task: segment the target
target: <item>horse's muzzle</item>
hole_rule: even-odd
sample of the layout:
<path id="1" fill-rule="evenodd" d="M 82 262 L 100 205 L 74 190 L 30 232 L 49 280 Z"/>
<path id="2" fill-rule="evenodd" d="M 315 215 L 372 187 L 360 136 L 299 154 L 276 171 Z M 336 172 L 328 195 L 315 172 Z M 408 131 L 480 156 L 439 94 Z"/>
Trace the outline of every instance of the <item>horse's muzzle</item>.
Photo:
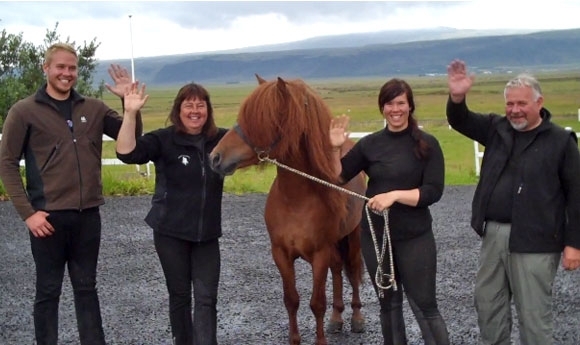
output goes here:
<path id="1" fill-rule="evenodd" d="M 234 173 L 236 169 L 236 163 L 229 164 L 225 164 L 222 155 L 218 152 L 212 152 L 209 156 L 210 159 L 209 163 L 212 170 L 217 173 L 223 176 L 230 175 Z"/>

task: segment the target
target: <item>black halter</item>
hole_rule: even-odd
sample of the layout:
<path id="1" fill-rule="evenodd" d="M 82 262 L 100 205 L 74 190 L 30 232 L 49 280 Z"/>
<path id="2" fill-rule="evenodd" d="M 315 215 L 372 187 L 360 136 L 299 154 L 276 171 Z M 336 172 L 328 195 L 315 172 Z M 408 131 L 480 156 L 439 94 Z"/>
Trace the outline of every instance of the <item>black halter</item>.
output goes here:
<path id="1" fill-rule="evenodd" d="M 265 154 L 267 155 L 272 149 L 276 146 L 280 139 L 280 136 L 277 137 L 271 145 L 267 148 L 260 148 L 252 144 L 247 136 L 246 136 L 241 128 L 237 122 L 233 127 L 233 129 L 245 143 L 253 149 L 259 156 Z"/>

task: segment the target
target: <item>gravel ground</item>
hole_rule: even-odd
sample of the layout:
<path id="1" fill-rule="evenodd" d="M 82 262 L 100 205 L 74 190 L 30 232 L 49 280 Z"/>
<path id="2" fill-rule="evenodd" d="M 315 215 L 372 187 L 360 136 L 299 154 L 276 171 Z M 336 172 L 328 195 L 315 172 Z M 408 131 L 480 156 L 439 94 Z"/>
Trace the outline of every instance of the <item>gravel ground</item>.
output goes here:
<path id="1" fill-rule="evenodd" d="M 167 294 L 161 269 L 152 242 L 152 232 L 143 221 L 149 205 L 150 196 L 108 198 L 102 209 L 103 221 L 103 238 L 99 266 L 98 283 L 106 336 L 109 344 L 152 345 L 171 345 L 167 308 Z M 220 345 L 287 345 L 287 316 L 282 299 L 281 279 L 270 255 L 268 239 L 262 216 L 266 196 L 257 194 L 243 196 L 225 195 L 223 205 L 222 267 L 218 308 L 219 327 L 218 336 Z M 438 292 L 440 309 L 448 325 L 452 344 L 475 344 L 478 333 L 472 296 L 480 241 L 468 225 L 473 186 L 462 187 L 447 187 L 442 200 L 432 208 L 435 233 L 438 246 Z M 0 344 L 5 345 L 33 344 L 32 304 L 34 293 L 34 266 L 30 252 L 27 232 L 9 202 L 0 202 Z M 555 284 L 555 343 L 562 345 L 580 345 L 580 271 L 566 272 L 559 270 Z M 367 331 L 361 334 L 349 334 L 347 321 L 343 333 L 328 335 L 329 344 L 352 345 L 381 343 L 377 304 L 369 279 L 365 276 L 362 291 L 363 311 L 367 320 Z M 309 308 L 311 277 L 308 265 L 302 261 L 296 261 L 297 281 L 302 300 L 299 315 L 303 344 L 313 344 L 315 339 L 313 318 Z M 60 344 L 78 344 L 70 284 L 65 278 L 60 313 Z M 410 344 L 422 344 L 419 330 L 405 304 L 405 315 Z M 516 326 L 512 341 L 519 343 Z M 346 309 L 345 320 L 350 319 L 350 311 Z M 350 291 L 346 283 L 345 294 L 349 297 Z"/>

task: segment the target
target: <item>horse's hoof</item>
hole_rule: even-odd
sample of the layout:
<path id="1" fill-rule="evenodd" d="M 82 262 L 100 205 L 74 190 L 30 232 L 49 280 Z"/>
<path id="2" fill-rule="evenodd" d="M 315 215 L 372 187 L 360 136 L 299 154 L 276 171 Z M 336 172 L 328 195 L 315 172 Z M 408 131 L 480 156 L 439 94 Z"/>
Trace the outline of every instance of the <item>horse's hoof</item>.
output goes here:
<path id="1" fill-rule="evenodd" d="M 342 332 L 343 324 L 343 322 L 341 321 L 334 321 L 330 320 L 328 323 L 327 328 L 327 333 L 338 333 Z"/>
<path id="2" fill-rule="evenodd" d="M 363 319 L 352 319 L 351 322 L 351 332 L 354 333 L 363 333 L 365 330 L 365 320 Z"/>

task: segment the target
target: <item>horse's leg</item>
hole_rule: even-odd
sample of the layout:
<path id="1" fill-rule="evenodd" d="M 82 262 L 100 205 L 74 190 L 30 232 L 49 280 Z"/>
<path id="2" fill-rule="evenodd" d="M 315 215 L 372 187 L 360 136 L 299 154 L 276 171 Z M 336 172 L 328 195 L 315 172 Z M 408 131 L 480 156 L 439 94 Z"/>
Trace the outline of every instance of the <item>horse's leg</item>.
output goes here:
<path id="1" fill-rule="evenodd" d="M 331 252 L 330 253 L 331 248 L 327 248 L 319 251 L 315 254 L 312 261 L 313 283 L 313 287 L 310 306 L 316 321 L 316 345 L 327 345 L 324 328 L 324 317 L 326 309 L 326 281 L 329 268 L 329 264 Z"/>
<path id="2" fill-rule="evenodd" d="M 362 282 L 363 270 L 363 261 L 361 251 L 361 247 L 360 234 L 361 230 L 360 225 L 357 225 L 355 229 L 348 235 L 348 259 L 346 262 L 346 270 L 348 278 L 352 288 L 352 295 L 351 306 L 352 310 L 351 325 L 351 332 L 358 333 L 364 332 L 365 328 L 365 320 L 361 311 L 362 305 L 360 297 L 360 287 Z"/>
<path id="3" fill-rule="evenodd" d="M 327 333 L 338 333 L 342 331 L 344 320 L 343 322 L 342 314 L 345 308 L 343 298 L 343 280 L 342 271 L 344 262 L 340 254 L 340 250 L 338 249 L 333 251 L 333 255 L 331 260 L 330 269 L 332 276 L 332 291 L 333 295 L 332 312 L 326 328 Z M 341 242 L 346 240 L 344 238 Z M 336 245 L 340 246 L 340 243 Z"/>
<path id="4" fill-rule="evenodd" d="M 301 339 L 298 328 L 297 317 L 297 313 L 299 306 L 299 295 L 296 288 L 295 275 L 294 258 L 291 258 L 284 249 L 272 244 L 272 255 L 280 273 L 283 285 L 284 302 L 289 318 L 289 341 L 290 345 L 298 345 L 301 343 Z"/>

